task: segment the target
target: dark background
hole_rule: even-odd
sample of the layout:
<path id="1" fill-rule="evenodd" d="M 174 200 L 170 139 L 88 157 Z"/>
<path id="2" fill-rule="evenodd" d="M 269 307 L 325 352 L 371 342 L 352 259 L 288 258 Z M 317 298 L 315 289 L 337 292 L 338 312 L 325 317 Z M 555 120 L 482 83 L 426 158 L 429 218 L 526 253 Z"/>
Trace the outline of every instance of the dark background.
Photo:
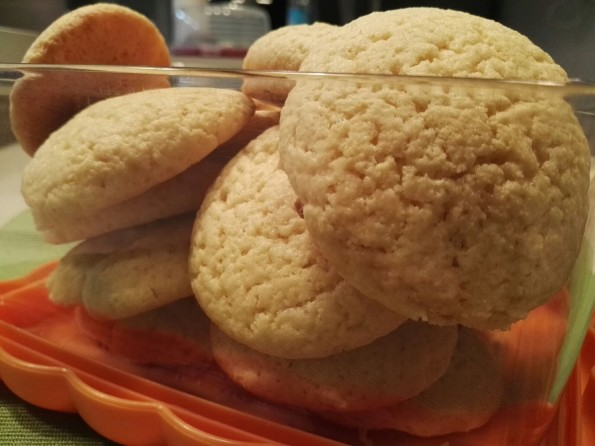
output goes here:
<path id="1" fill-rule="evenodd" d="M 537 45 L 549 53 L 571 76 L 595 81 L 595 0 L 409 0 L 317 0 L 318 8 L 312 19 L 341 25 L 349 18 L 354 18 L 370 12 L 372 4 L 381 10 L 415 6 L 433 6 L 464 11 L 495 20 L 525 35 Z M 0 0 L 0 26 L 5 26 L 40 31 L 50 24 L 59 15 L 67 10 L 94 2 L 89 0 Z M 171 0 L 116 0 L 113 2 L 126 5 L 144 14 L 153 20 L 167 39 L 171 38 Z M 263 7 L 268 11 L 273 29 L 284 26 L 286 22 L 288 0 L 268 0 L 272 3 Z M 346 5 L 352 5 L 353 11 L 346 16 Z M 212 0 L 213 3 L 221 0 Z"/>
<path id="2" fill-rule="evenodd" d="M 430 1 L 382 0 L 374 3 L 379 4 L 381 10 L 415 6 L 431 6 L 461 10 L 499 21 L 499 0 L 440 0 Z M 121 0 L 112 2 L 128 6 L 154 19 L 164 35 L 168 36 L 171 25 L 170 20 L 170 0 Z M 312 17 L 316 20 L 339 25 L 345 22 L 341 17 L 339 4 L 342 0 L 321 0 L 317 2 L 317 10 Z M 272 0 L 271 5 L 259 5 L 268 11 L 271 19 L 271 25 L 273 29 L 286 25 L 287 7 L 287 0 Z M 371 12 L 371 2 L 358 0 L 353 2 L 356 17 Z M 72 9 L 95 2 L 87 0 L 67 0 L 68 9 Z M 210 2 L 216 4 L 216 0 Z"/>

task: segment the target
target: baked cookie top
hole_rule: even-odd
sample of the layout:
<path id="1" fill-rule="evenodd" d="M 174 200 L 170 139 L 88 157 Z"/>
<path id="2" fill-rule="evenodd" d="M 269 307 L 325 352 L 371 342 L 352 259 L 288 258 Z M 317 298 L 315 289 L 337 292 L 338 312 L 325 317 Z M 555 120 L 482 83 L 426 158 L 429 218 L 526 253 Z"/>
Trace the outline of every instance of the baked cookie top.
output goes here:
<path id="1" fill-rule="evenodd" d="M 51 243 L 64 243 L 98 236 L 105 233 L 189 212 L 198 210 L 208 189 L 228 161 L 251 140 L 267 128 L 278 124 L 278 110 L 258 105 L 255 113 L 246 125 L 230 139 L 215 149 L 204 158 L 181 173 L 157 185 L 138 195 L 93 213 L 54 216 L 51 226 L 42 230 L 45 240 Z"/>
<path id="2" fill-rule="evenodd" d="M 407 321 L 390 333 L 362 347 L 322 358 L 310 359 L 288 359 L 275 357 L 261 353 L 235 341 L 212 324 L 211 341 L 215 360 L 229 377 L 250 392 L 266 400 L 300 407 L 315 411 L 350 412 L 360 410 L 370 410 L 403 401 L 418 394 L 439 379 L 445 372 L 452 357 L 458 335 L 458 327 L 440 327 L 420 322 Z"/>
<path id="3" fill-rule="evenodd" d="M 259 70 L 279 70 L 298 71 L 302 62 L 313 47 L 320 44 L 320 40 L 324 38 L 339 27 L 323 22 L 314 22 L 316 23 L 286 26 L 272 30 L 255 41 L 249 48 L 241 64 L 244 69 Z"/>
<path id="4" fill-rule="evenodd" d="M 464 86 L 441 79 L 419 83 L 403 78 L 390 78 L 376 82 L 301 80 L 290 93 L 281 114 L 279 148 L 282 166 L 302 204 L 307 229 L 322 253 L 347 281 L 366 295 L 408 317 L 440 324 L 461 324 L 480 329 L 505 328 L 548 299 L 565 283 L 577 254 L 586 220 L 590 157 L 587 141 L 570 107 L 564 100 L 530 89 L 523 90 L 479 83 Z M 315 48 L 302 64 L 302 69 L 426 75 L 565 80 L 564 72 L 546 54 L 517 33 L 488 20 L 452 11 L 412 8 L 365 16 L 343 27 L 333 43 Z"/>
<path id="5" fill-rule="evenodd" d="M 300 66 L 300 71 L 315 71 L 349 73 L 401 74 L 406 75 L 494 78 L 501 79 L 536 79 L 562 82 L 568 80 L 565 71 L 544 51 L 532 43 L 527 37 L 494 21 L 462 12 L 437 8 L 414 7 L 372 13 L 358 18 L 329 34 L 326 39 L 312 46 Z"/>
<path id="6" fill-rule="evenodd" d="M 22 193 L 32 212 L 38 229 L 43 230 L 66 218 L 94 214 L 103 209 L 139 195 L 151 188 L 177 175 L 203 159 L 218 146 L 240 131 L 254 114 L 254 103 L 242 93 L 230 90 L 187 87 L 148 90 L 102 100 L 84 109 L 51 135 L 39 149 L 24 171 L 22 181 Z"/>
<path id="7" fill-rule="evenodd" d="M 366 344 L 398 327 L 405 320 L 378 303 L 361 295 L 341 278 L 318 252 L 308 235 L 296 204 L 296 198 L 284 173 L 279 169 L 277 148 L 278 128 L 273 126 L 262 134 L 238 154 L 224 169 L 205 198 L 195 224 L 190 255 L 190 268 L 194 293 L 205 312 L 222 330 L 238 341 L 267 354 L 290 358 L 305 358 L 322 357 Z"/>

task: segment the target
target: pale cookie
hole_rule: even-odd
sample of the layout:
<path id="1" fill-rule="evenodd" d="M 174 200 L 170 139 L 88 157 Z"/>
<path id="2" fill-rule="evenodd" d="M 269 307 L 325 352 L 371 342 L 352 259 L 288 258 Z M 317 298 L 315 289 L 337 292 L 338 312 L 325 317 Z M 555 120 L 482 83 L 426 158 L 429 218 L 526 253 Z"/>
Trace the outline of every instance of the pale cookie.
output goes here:
<path id="1" fill-rule="evenodd" d="M 54 217 L 52 227 L 40 229 L 45 241 L 56 244 L 72 242 L 100 236 L 110 232 L 139 225 L 189 212 L 198 210 L 208 189 L 226 163 L 225 159 L 217 159 L 212 152 L 204 159 L 172 178 L 151 188 L 144 193 L 103 209 L 93 214 L 70 215 L 66 214 Z"/>
<path id="2" fill-rule="evenodd" d="M 193 297 L 189 296 L 152 310 L 118 320 L 100 320 L 90 316 L 81 306 L 76 313 L 77 324 L 85 334 L 93 339 L 104 348 L 111 353 L 137 363 L 155 365 L 165 367 L 198 366 L 202 363 L 214 363 L 210 341 L 210 322 Z"/>
<path id="3" fill-rule="evenodd" d="M 65 64 L 138 65 L 165 67 L 170 66 L 170 55 L 166 41 L 157 28 L 148 18 L 126 7 L 105 3 L 98 3 L 73 10 L 57 19 L 37 37 L 23 58 L 23 63 L 40 64 Z M 11 93 L 11 118 L 12 130 L 25 151 L 32 156 L 48 136 L 77 112 L 91 103 L 107 97 L 145 89 L 169 86 L 167 78 L 163 76 L 144 76 L 140 75 L 72 73 L 64 72 L 47 72 L 42 74 L 29 73 L 16 83 Z"/>
<path id="4" fill-rule="evenodd" d="M 79 218 L 91 217 L 103 210 L 135 197 L 183 172 L 206 157 L 211 152 L 239 132 L 250 121 L 254 111 L 254 102 L 238 91 L 206 88 L 168 88 L 144 91 L 102 100 L 84 109 L 49 137 L 24 170 L 22 181 L 23 197 L 31 209 L 37 228 L 41 231 L 57 228 L 65 221 L 75 221 Z"/>
<path id="5" fill-rule="evenodd" d="M 61 259 L 56 269 L 49 278 L 47 283 L 50 299 L 57 304 L 68 306 L 82 304 L 92 316 L 104 319 L 121 319 L 154 309 L 188 296 L 192 295 L 188 270 L 188 258 L 194 214 L 185 215 L 115 232 L 84 241 L 73 248 Z"/>
<path id="6" fill-rule="evenodd" d="M 253 70 L 269 70 L 298 71 L 302 62 L 313 46 L 320 45 L 322 40 L 326 38 L 328 34 L 339 28 L 328 23 L 316 22 L 312 24 L 306 24 L 286 26 L 273 30 L 256 40 L 249 48 L 242 64 L 242 69 Z M 282 104 L 294 84 L 294 80 L 269 78 L 264 79 L 254 78 L 249 78 L 244 81 L 242 89 L 247 95 L 269 102 Z"/>
<path id="7" fill-rule="evenodd" d="M 468 82 L 464 85 L 442 79 L 417 84 L 412 80 L 394 77 L 373 82 L 301 80 L 290 93 L 281 114 L 279 147 L 282 166 L 302 203 L 306 225 L 318 248 L 343 277 L 367 296 L 408 317 L 438 324 L 460 324 L 481 329 L 508 327 L 553 295 L 566 281 L 577 254 L 586 218 L 590 160 L 588 143 L 568 103 L 535 89 Z M 565 72 L 526 38 L 500 24 L 464 13 L 428 8 L 414 8 L 371 14 L 345 25 L 332 43 L 313 49 L 301 65 L 302 70 L 370 72 L 407 75 L 458 76 L 566 80 Z"/>
<path id="8" fill-rule="evenodd" d="M 395 314 L 376 302 L 363 296 L 344 281 L 317 252 L 306 231 L 304 223 L 295 207 L 296 198 L 284 172 L 278 169 L 278 127 L 266 131 L 246 147 L 227 165 L 206 196 L 195 225 L 190 256 L 190 268 L 194 293 L 207 315 L 229 336 L 263 353 L 288 358 L 309 358 L 322 357 L 364 345 L 390 332 L 404 321 L 403 317 Z"/>
<path id="9" fill-rule="evenodd" d="M 98 236 L 111 231 L 142 224 L 191 211 L 198 210 L 208 189 L 228 161 L 243 147 L 267 128 L 278 124 L 279 110 L 262 104 L 256 104 L 257 108 L 252 118 L 240 131 L 229 140 L 219 146 L 203 159 L 176 176 L 157 185 L 139 195 L 101 210 L 94 214 L 82 215 L 60 215 L 55 218 L 52 227 L 42 230 L 45 240 L 52 243 L 64 243 Z"/>
<path id="10" fill-rule="evenodd" d="M 420 322 L 407 321 L 394 331 L 362 347 L 323 358 L 311 359 L 284 359 L 263 354 L 231 339 L 212 324 L 211 341 L 215 360 L 230 378 L 250 392 L 268 401 L 300 407 L 316 411 L 331 411 L 344 412 L 375 409 L 403 401 L 416 395 L 438 380 L 446 371 L 455 347 L 457 336 L 457 327 L 439 327 Z"/>
<path id="11" fill-rule="evenodd" d="M 500 406 L 503 394 L 503 382 L 500 370 L 492 352 L 486 342 L 480 335 L 469 329 L 460 328 L 456 348 L 447 371 L 434 383 L 419 394 L 410 399 L 389 407 L 368 411 L 358 411 L 351 413 L 323 414 L 328 418 L 340 424 L 361 429 L 385 429 L 398 430 L 420 437 L 428 437 L 468 431 L 482 426 L 490 420 Z"/>

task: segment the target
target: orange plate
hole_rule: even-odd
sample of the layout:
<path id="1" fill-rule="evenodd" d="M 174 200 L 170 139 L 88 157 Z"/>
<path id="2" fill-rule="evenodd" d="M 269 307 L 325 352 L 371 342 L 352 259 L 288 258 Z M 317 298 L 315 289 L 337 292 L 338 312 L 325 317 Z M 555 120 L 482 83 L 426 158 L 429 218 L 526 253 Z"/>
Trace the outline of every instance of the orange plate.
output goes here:
<path id="1" fill-rule="evenodd" d="M 43 280 L 52 268 L 47 266 L 22 279 L 0 283 L 0 377 L 17 396 L 34 405 L 53 410 L 76 412 L 96 431 L 107 438 L 122 444 L 231 445 L 264 445 L 281 444 L 336 445 L 340 443 L 231 409 L 147 380 L 103 361 L 99 350 L 95 351 L 84 345 L 69 345 L 67 350 L 27 330 L 30 326 L 68 330 L 68 322 L 72 317 L 72 311 L 55 307 L 48 300 Z"/>
<path id="2" fill-rule="evenodd" d="M 55 307 L 48 299 L 44 281 L 55 265 L 50 264 L 34 271 L 26 277 L 16 280 L 0 282 L 0 377 L 17 396 L 34 405 L 53 410 L 76 412 L 98 433 L 118 443 L 143 445 L 158 444 L 193 445 L 268 445 L 277 444 L 314 445 L 336 445 L 341 443 L 229 408 L 159 384 L 136 375 L 133 369 L 119 363 L 98 348 L 73 341 L 72 330 L 73 310 Z M 580 359 L 568 383 L 555 418 L 542 443 L 543 446 L 577 446 L 595 443 L 595 325 L 591 324 Z M 356 442 L 357 438 L 344 439 L 347 443 Z M 56 339 L 65 339 L 64 345 L 57 344 Z"/>

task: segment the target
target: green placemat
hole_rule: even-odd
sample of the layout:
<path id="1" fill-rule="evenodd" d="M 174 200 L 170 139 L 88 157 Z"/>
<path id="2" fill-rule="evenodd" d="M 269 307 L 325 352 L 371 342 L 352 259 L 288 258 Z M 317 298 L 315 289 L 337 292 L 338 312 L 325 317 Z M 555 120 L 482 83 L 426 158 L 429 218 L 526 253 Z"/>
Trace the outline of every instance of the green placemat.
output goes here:
<path id="1" fill-rule="evenodd" d="M 26 211 L 15 217 L 3 226 L 0 230 L 0 280 L 4 280 L 22 276 L 36 267 L 43 264 L 61 257 L 72 245 L 51 245 L 44 242 L 41 236 L 36 230 L 30 212 Z"/>
<path id="2" fill-rule="evenodd" d="M 0 381 L 0 445 L 28 446 L 47 445 L 87 445 L 102 446 L 116 444 L 100 437 L 96 432 L 92 431 L 78 415 L 47 410 L 25 403 L 17 397 Z"/>
<path id="3" fill-rule="evenodd" d="M 76 414 L 45 410 L 24 402 L 12 393 L 0 379 L 0 445 L 30 446 L 43 445 L 92 445 L 96 446 L 113 445 L 116 444 L 105 439 L 95 432 Z M 15 217 L 0 229 L 0 281 L 23 276 L 37 266 L 59 258 L 69 249 L 70 245 L 53 246 L 45 243 L 35 229 L 30 212 L 25 212 Z"/>

